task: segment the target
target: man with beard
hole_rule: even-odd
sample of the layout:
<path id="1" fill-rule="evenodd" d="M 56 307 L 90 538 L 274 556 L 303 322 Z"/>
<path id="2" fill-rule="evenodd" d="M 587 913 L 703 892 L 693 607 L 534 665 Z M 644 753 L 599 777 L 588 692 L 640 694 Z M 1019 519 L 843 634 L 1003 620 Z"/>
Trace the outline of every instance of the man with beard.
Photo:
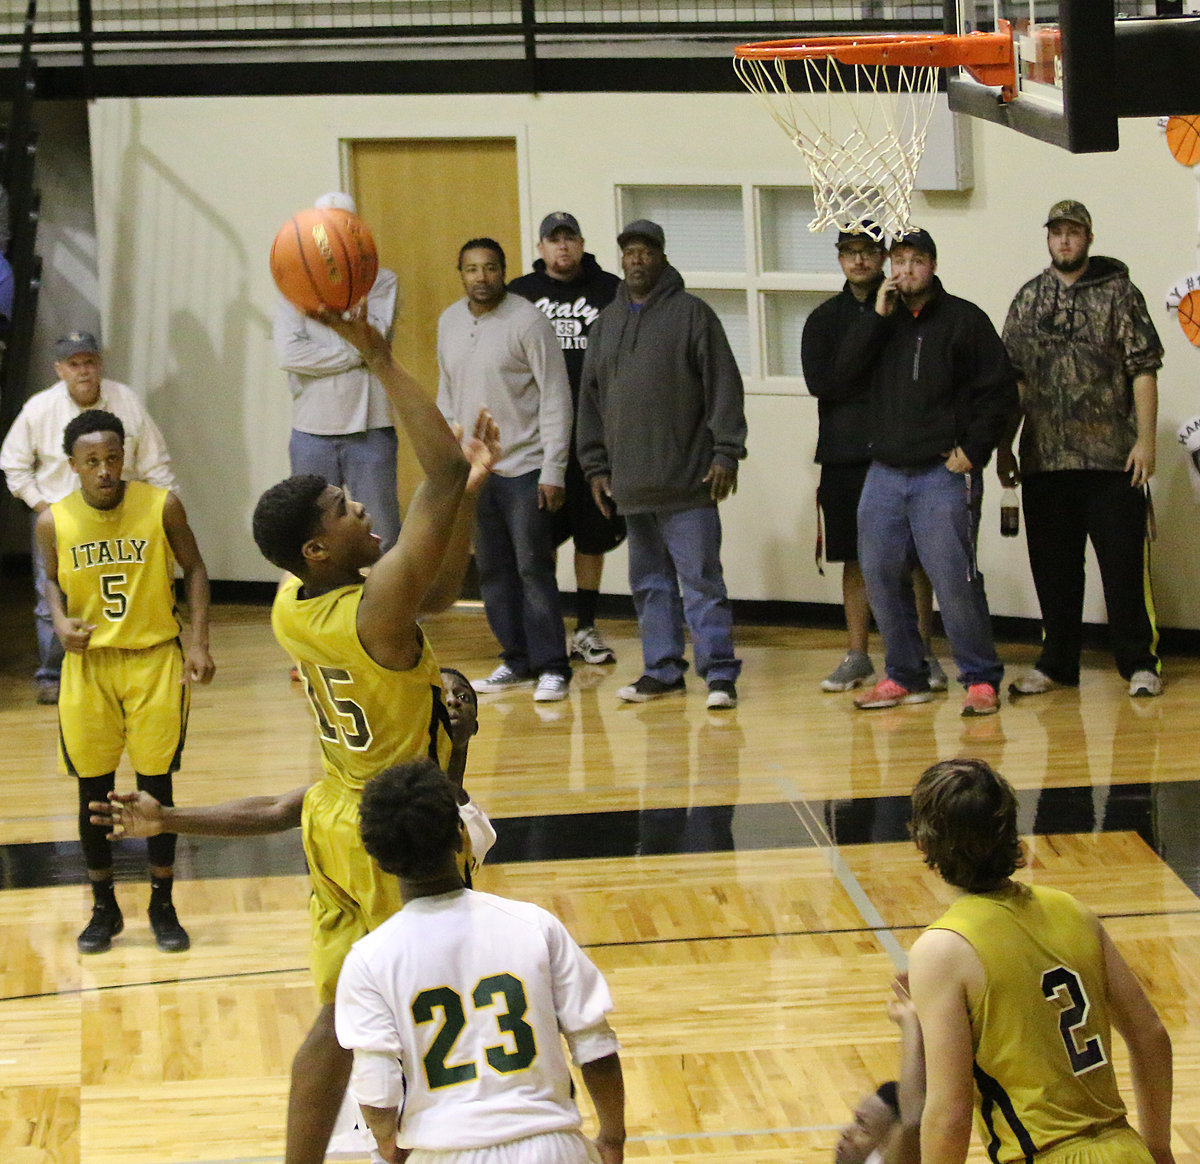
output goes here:
<path id="1" fill-rule="evenodd" d="M 1010 685 L 1011 695 L 1034 695 L 1079 682 L 1086 542 L 1090 537 L 1099 564 L 1115 660 L 1131 696 L 1159 696 L 1163 690 L 1149 568 L 1148 483 L 1156 467 L 1157 373 L 1164 352 L 1142 295 L 1119 260 L 1088 254 L 1093 240 L 1091 215 L 1081 202 L 1063 199 L 1052 207 L 1045 224 L 1051 265 L 1019 290 L 1010 308 L 1002 336 L 1019 375 L 1022 419 L 1019 471 L 1008 440 L 1000 442 L 996 470 L 1006 486 L 1022 482 L 1028 553 L 1042 614 L 1044 639 L 1037 665 Z"/>

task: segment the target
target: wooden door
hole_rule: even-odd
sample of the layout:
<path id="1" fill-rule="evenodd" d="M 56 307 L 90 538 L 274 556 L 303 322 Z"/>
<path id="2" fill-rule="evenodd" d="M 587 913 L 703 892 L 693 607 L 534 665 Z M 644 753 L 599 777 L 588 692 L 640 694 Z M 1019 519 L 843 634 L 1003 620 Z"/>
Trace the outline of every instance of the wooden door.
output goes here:
<path id="1" fill-rule="evenodd" d="M 440 138 L 365 140 L 351 142 L 351 186 L 361 214 L 375 235 L 381 263 L 398 274 L 398 305 L 393 345 L 398 359 L 435 395 L 437 386 L 436 325 L 441 312 L 463 293 L 457 270 L 457 254 L 463 243 L 474 237 L 492 237 L 504 247 L 513 277 L 520 273 L 521 247 L 517 158 L 515 138 Z M 414 457 L 401 437 L 399 469 L 402 505 L 421 478 Z"/>

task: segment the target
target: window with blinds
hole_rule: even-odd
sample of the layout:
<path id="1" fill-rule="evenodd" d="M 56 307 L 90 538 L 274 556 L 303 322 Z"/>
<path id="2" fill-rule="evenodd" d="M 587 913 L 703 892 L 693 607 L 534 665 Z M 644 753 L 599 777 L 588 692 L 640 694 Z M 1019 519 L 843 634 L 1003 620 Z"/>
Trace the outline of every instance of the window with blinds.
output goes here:
<path id="1" fill-rule="evenodd" d="M 813 233 L 807 227 L 814 213 L 812 190 L 804 187 L 764 185 L 632 184 L 616 188 L 621 223 L 643 217 L 659 223 L 665 231 L 668 260 L 683 274 L 688 289 L 711 305 L 721 320 L 750 393 L 774 395 L 805 394 L 799 353 L 803 328 L 809 312 L 843 285 L 836 257 L 836 229 Z"/>

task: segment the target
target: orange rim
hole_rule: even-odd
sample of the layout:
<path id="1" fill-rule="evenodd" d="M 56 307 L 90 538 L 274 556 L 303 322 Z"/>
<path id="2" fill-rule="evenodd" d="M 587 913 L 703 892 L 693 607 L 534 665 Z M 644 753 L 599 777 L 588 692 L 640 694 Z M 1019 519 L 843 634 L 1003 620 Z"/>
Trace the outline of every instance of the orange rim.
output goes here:
<path id="1" fill-rule="evenodd" d="M 963 66 L 979 83 L 1000 87 L 1010 94 L 1015 93 L 1016 81 L 1011 25 L 1002 19 L 996 32 L 960 34 L 875 34 L 859 36 L 837 36 L 749 43 L 735 48 L 735 56 L 741 60 L 780 61 L 832 58 L 841 63 L 852 65 L 927 67 L 945 68 Z"/>

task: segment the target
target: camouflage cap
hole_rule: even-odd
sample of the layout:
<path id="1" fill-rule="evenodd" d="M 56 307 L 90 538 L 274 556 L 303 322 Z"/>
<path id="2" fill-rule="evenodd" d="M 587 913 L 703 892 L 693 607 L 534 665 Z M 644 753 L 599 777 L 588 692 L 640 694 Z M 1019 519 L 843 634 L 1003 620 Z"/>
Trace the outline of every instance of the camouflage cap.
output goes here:
<path id="1" fill-rule="evenodd" d="M 1065 199 L 1057 202 L 1051 207 L 1044 225 L 1048 227 L 1056 221 L 1067 221 L 1083 226 L 1088 232 L 1092 233 L 1092 219 L 1090 213 L 1082 203 L 1076 200 Z"/>

